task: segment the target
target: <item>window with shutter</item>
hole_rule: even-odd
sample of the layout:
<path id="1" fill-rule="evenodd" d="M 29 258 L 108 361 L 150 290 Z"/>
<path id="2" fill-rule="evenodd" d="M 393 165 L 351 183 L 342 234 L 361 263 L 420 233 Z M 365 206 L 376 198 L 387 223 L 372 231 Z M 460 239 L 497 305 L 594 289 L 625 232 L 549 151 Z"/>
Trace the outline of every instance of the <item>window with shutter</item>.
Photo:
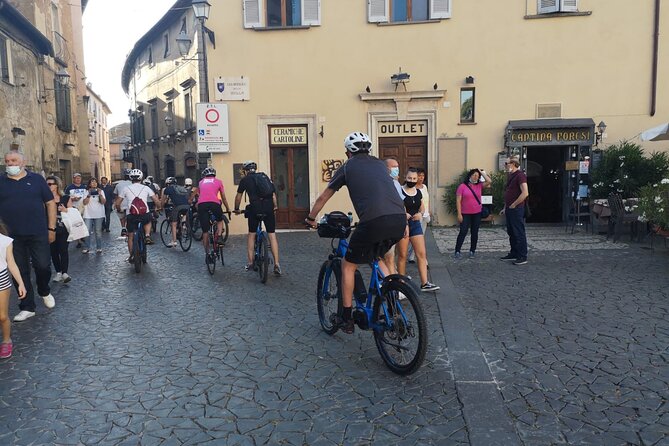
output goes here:
<path id="1" fill-rule="evenodd" d="M 389 0 L 368 0 L 368 21 L 374 23 L 389 22 Z"/>
<path id="2" fill-rule="evenodd" d="M 10 79 L 9 64 L 9 60 L 8 41 L 4 36 L 0 35 L 0 79 L 9 83 Z"/>
<path id="3" fill-rule="evenodd" d="M 244 24 L 245 28 L 250 28 L 261 27 L 262 5 L 262 0 L 243 0 L 244 18 Z"/>
<path id="4" fill-rule="evenodd" d="M 560 0 L 538 0 L 537 10 L 539 14 L 558 12 L 559 10 L 559 4 Z"/>
<path id="5" fill-rule="evenodd" d="M 430 19 L 451 18 L 451 0 L 430 0 Z"/>
<path id="6" fill-rule="evenodd" d="M 311 26 L 320 25 L 320 0 L 302 0 L 303 4 L 302 11 L 302 25 L 306 25 Z"/>
<path id="7" fill-rule="evenodd" d="M 578 11 L 578 0 L 560 0 L 560 11 L 567 12 L 574 12 Z"/>

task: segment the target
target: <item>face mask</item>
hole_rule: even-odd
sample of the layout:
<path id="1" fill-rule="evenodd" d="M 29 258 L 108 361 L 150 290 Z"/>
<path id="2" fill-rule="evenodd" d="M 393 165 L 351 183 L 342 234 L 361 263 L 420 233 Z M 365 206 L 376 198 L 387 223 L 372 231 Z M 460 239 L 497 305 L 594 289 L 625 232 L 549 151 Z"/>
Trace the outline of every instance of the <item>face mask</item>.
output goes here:
<path id="1" fill-rule="evenodd" d="M 478 182 L 478 180 L 474 180 L 474 178 L 472 177 L 470 177 L 469 182 L 473 184 L 479 183 Z"/>
<path id="2" fill-rule="evenodd" d="M 399 175 L 399 167 L 394 167 L 390 169 L 390 176 L 394 178 L 397 178 Z"/>
<path id="3" fill-rule="evenodd" d="M 405 183 L 407 187 L 411 188 L 416 187 L 414 186 L 418 183 L 414 182 L 406 181 Z"/>
<path id="4" fill-rule="evenodd" d="M 21 171 L 21 166 L 7 166 L 6 169 L 7 174 L 13 176 L 19 175 Z"/>

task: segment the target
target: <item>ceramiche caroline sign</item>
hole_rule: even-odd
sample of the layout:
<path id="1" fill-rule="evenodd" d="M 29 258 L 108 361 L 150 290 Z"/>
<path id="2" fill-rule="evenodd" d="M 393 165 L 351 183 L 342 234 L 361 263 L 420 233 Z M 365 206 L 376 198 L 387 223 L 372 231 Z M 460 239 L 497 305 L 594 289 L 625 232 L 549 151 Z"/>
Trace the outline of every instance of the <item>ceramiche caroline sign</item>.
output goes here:
<path id="1" fill-rule="evenodd" d="M 307 127 L 271 127 L 270 132 L 270 145 L 307 145 Z"/>

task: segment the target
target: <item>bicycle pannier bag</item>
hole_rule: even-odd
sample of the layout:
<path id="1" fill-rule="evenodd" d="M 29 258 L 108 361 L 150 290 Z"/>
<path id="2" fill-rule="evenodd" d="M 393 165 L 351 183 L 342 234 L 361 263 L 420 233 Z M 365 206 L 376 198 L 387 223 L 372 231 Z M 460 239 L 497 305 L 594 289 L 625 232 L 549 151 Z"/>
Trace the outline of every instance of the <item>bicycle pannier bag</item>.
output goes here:
<path id="1" fill-rule="evenodd" d="M 319 224 L 318 231 L 318 236 L 325 238 L 338 238 L 345 239 L 350 235 L 351 229 L 349 216 L 339 211 L 334 211 L 325 215 Z"/>

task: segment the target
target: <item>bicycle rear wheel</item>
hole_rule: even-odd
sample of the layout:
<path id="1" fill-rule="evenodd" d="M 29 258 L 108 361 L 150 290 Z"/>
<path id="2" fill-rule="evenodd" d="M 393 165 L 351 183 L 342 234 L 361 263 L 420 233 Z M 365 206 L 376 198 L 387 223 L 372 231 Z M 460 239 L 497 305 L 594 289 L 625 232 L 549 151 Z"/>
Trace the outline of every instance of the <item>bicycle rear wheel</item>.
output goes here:
<path id="1" fill-rule="evenodd" d="M 373 320 L 382 327 L 374 330 L 374 337 L 380 355 L 390 370 L 399 375 L 409 375 L 417 371 L 423 363 L 426 353 L 428 340 L 426 319 L 416 291 L 410 284 L 396 280 L 387 283 L 383 288 L 381 297 L 376 297 L 374 304 Z M 405 299 L 400 300 L 401 294 Z"/>
<path id="2" fill-rule="evenodd" d="M 190 225 L 187 219 L 179 223 L 180 226 L 179 243 L 183 252 L 185 252 L 189 250 L 192 244 L 192 236 L 191 232 Z"/>
<path id="3" fill-rule="evenodd" d="M 170 246 L 172 241 L 171 234 L 171 225 L 167 218 L 161 223 L 160 228 L 160 236 L 163 243 L 166 247 Z"/>
<path id="4" fill-rule="evenodd" d="M 143 232 L 141 236 L 138 236 L 137 232 L 135 232 L 133 243 L 133 259 L 134 269 L 136 273 L 140 273 L 142 266 L 142 257 L 141 242 L 138 237 L 143 237 Z"/>
<path id="5" fill-rule="evenodd" d="M 205 253 L 205 261 L 209 274 L 212 275 L 214 274 L 216 265 L 216 258 L 214 253 L 215 252 L 210 250 L 209 252 Z"/>
<path id="6" fill-rule="evenodd" d="M 203 236 L 203 231 L 199 220 L 197 215 L 194 215 L 190 222 L 191 226 L 191 230 L 193 237 L 196 241 L 201 241 Z"/>
<path id="7" fill-rule="evenodd" d="M 261 283 L 265 284 L 267 280 L 268 274 L 269 259 L 268 254 L 268 246 L 267 233 L 263 232 L 259 242 L 261 244 L 258 248 L 258 271 Z"/>
<path id="8" fill-rule="evenodd" d="M 339 329 L 338 320 L 342 316 L 341 283 L 341 270 L 340 261 L 336 259 L 331 261 L 325 261 L 322 265 L 319 273 L 316 294 L 316 300 L 320 324 L 324 332 L 330 335 L 335 334 Z"/>

